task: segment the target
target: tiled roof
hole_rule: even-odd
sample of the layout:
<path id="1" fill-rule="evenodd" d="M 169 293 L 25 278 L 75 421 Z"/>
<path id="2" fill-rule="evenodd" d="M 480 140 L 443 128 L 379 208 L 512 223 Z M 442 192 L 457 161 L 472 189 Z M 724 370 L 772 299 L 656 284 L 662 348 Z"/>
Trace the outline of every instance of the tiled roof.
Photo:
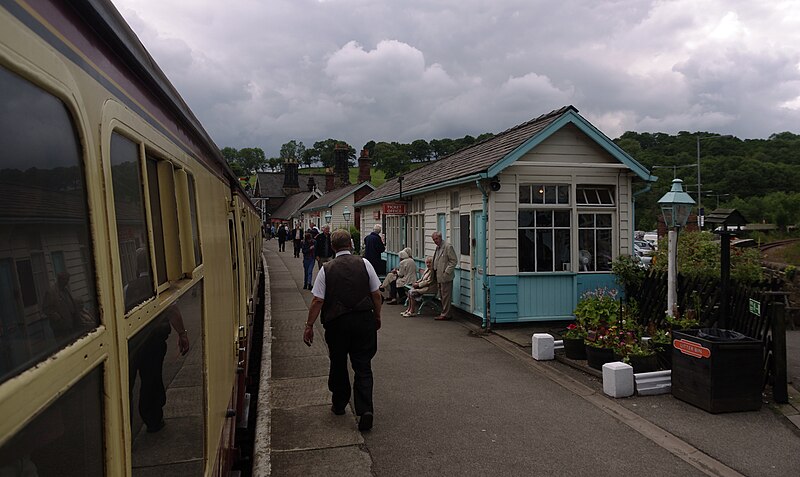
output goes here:
<path id="1" fill-rule="evenodd" d="M 311 201 L 315 200 L 317 197 L 315 193 L 311 192 L 303 192 L 294 194 L 286 198 L 286 199 L 276 211 L 271 214 L 271 217 L 277 219 L 289 219 L 296 215 L 299 210 Z"/>
<path id="2" fill-rule="evenodd" d="M 362 182 L 362 183 L 340 188 L 327 193 L 313 202 L 302 208 L 303 211 L 308 210 L 309 211 L 319 209 L 327 209 L 346 196 L 354 193 L 363 187 L 368 187 L 374 189 L 374 187 L 368 182 Z"/>
<path id="3" fill-rule="evenodd" d="M 285 176 L 283 172 L 258 172 L 258 179 L 257 184 L 256 197 L 264 197 L 281 198 L 286 196 L 283 186 Z M 298 174 L 298 180 L 300 191 L 304 192 L 308 191 L 308 182 L 309 178 L 313 177 L 316 185 L 316 189 L 325 194 L 326 175 L 322 174 Z"/>
<path id="4" fill-rule="evenodd" d="M 15 183 L 0 183 L 0 201 L 3 205 L 0 221 L 13 224 L 22 221 L 35 224 L 43 223 L 86 222 L 88 215 L 88 209 L 83 190 L 64 191 L 52 190 L 34 186 Z"/>
<path id="5" fill-rule="evenodd" d="M 566 106 L 511 128 L 492 137 L 464 148 L 429 164 L 404 174 L 403 192 L 411 194 L 418 189 L 483 172 L 533 137 L 570 110 L 578 112 L 573 106 Z M 359 203 L 399 194 L 400 189 L 398 181 L 395 177 L 362 199 Z"/>

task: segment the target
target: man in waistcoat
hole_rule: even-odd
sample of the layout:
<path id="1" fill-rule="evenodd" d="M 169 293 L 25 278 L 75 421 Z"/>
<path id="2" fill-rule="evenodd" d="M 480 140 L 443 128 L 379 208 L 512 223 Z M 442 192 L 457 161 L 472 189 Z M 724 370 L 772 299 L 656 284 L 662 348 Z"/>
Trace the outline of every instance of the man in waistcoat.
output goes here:
<path id="1" fill-rule="evenodd" d="M 329 238 L 336 255 L 334 259 L 324 264 L 317 277 L 312 290 L 313 299 L 310 306 L 303 337 L 305 343 L 310 347 L 314 337 L 314 323 L 320 313 L 329 352 L 330 364 L 328 386 L 332 394 L 332 412 L 337 415 L 343 415 L 350 400 L 351 392 L 347 362 L 349 357 L 354 374 L 353 391 L 355 413 L 359 418 L 358 429 L 364 432 L 372 428 L 374 411 L 372 398 L 373 380 L 371 361 L 377 350 L 377 331 L 381 325 L 381 297 L 379 291 L 380 282 L 371 264 L 365 259 L 351 254 L 351 235 L 345 230 L 340 229 L 333 232 Z"/>

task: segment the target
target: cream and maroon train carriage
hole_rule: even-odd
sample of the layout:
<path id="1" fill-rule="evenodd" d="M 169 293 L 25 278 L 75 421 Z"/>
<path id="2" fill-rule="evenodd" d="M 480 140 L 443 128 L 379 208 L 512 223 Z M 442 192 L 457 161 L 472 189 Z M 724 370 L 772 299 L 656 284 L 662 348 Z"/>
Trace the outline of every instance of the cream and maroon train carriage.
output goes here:
<path id="1" fill-rule="evenodd" d="M 258 213 L 244 194 L 211 139 L 109 1 L 22 1 L 0 4 L 0 284 L 0 475 L 219 475 L 229 469 L 237 414 L 240 410 L 253 296 L 258 284 L 261 231 Z"/>

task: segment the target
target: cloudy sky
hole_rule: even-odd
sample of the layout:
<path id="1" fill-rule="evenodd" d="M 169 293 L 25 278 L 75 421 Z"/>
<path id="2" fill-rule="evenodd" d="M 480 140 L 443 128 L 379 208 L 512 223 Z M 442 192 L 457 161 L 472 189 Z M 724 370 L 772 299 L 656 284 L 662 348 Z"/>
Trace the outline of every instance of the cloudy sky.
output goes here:
<path id="1" fill-rule="evenodd" d="M 711 131 L 746 138 L 765 138 L 774 132 L 800 132 L 800 0 L 225 0 L 112 0 L 220 147 L 263 147 L 268 157 L 278 155 L 280 145 L 294 138 L 310 147 L 317 139 L 342 138 L 359 150 L 368 140 L 403 142 L 501 131 L 569 103 L 612 139 L 629 130 L 644 132 Z"/>

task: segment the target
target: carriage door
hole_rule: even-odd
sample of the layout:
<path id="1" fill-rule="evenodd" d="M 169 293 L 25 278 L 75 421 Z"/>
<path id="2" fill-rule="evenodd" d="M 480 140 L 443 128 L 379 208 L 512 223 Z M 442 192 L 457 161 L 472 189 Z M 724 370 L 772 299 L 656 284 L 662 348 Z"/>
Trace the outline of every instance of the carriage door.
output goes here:
<path id="1" fill-rule="evenodd" d="M 471 261 L 471 281 L 472 313 L 480 317 L 484 317 L 485 307 L 485 295 L 484 282 L 485 278 L 484 259 L 486 252 L 485 227 L 483 213 L 475 210 L 472 214 L 472 227 L 471 234 L 472 238 Z"/>

